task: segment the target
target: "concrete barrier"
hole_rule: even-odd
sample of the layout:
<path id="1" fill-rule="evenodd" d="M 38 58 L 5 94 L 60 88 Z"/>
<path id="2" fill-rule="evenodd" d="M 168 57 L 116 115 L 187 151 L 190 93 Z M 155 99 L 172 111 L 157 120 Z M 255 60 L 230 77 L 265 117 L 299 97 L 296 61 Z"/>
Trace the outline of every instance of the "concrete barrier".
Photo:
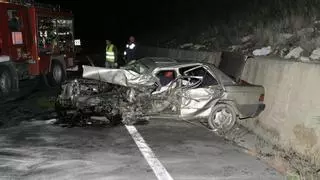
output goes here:
<path id="1" fill-rule="evenodd" d="M 264 85 L 266 91 L 265 98 L 266 108 L 259 118 L 259 123 L 264 130 L 266 130 L 274 136 L 272 137 L 265 137 L 270 138 L 276 143 L 280 145 L 287 150 L 293 150 L 303 156 L 313 161 L 313 163 L 320 165 L 320 95 L 319 91 L 320 87 L 320 64 L 311 64 L 296 62 L 291 62 L 278 59 L 256 58 L 254 59 L 249 59 L 246 64 L 242 75 L 242 79 L 254 84 Z"/>

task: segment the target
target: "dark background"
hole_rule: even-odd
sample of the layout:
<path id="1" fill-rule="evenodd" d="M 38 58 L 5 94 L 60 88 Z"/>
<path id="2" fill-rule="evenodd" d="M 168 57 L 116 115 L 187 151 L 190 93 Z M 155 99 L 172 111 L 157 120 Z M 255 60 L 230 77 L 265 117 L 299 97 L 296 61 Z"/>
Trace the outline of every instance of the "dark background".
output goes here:
<path id="1" fill-rule="evenodd" d="M 193 0 L 188 1 L 182 0 L 163 0 L 141 1 L 130 1 L 126 0 L 118 1 L 77 1 L 49 0 L 40 0 L 36 2 L 55 4 L 60 4 L 62 8 L 64 8 L 72 10 L 75 16 L 75 37 L 82 39 L 82 43 L 85 48 L 91 50 L 100 51 L 103 46 L 106 39 L 111 39 L 117 46 L 124 46 L 129 36 L 134 35 L 138 41 L 144 39 L 147 33 L 152 39 L 152 33 L 156 34 L 166 30 L 170 32 L 170 28 L 175 28 L 182 24 L 194 22 L 196 24 L 200 22 L 207 22 L 216 19 L 226 19 L 229 15 L 228 11 L 234 11 L 240 9 L 240 5 L 247 1 L 232 2 L 232 0 L 222 0 L 224 1 L 210 0 L 197 1 Z"/>
<path id="2" fill-rule="evenodd" d="M 252 22 L 253 24 L 264 23 L 268 21 L 278 19 L 282 16 L 286 17 L 292 14 L 309 12 L 311 8 L 320 7 L 320 0 L 156 0 L 142 1 L 132 0 L 106 1 L 88 0 L 84 1 L 60 0 L 36 0 L 40 2 L 54 4 L 59 4 L 64 8 L 72 10 L 75 16 L 75 37 L 81 39 L 83 47 L 90 51 L 98 51 L 103 52 L 105 39 L 110 39 L 119 47 L 123 47 L 130 35 L 135 36 L 138 43 L 156 43 L 157 39 L 159 35 L 171 38 L 182 33 L 186 33 L 191 36 L 196 35 L 202 32 L 210 26 L 216 26 L 220 24 L 230 28 L 237 26 L 245 28 L 246 24 L 238 24 L 241 23 Z M 240 22 L 239 20 L 245 20 Z"/>

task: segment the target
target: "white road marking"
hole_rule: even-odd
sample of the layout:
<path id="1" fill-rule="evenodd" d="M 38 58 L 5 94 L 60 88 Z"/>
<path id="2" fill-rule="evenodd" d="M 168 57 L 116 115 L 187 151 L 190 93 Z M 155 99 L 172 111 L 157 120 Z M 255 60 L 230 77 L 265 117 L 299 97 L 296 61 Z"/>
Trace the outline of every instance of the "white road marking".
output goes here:
<path id="1" fill-rule="evenodd" d="M 128 125 L 125 126 L 130 134 L 134 140 L 139 149 L 148 163 L 151 168 L 158 179 L 159 180 L 173 180 L 173 179 L 166 169 L 156 157 L 152 150 L 151 149 L 144 140 L 143 138 L 138 131 L 134 126 L 127 126 Z"/>

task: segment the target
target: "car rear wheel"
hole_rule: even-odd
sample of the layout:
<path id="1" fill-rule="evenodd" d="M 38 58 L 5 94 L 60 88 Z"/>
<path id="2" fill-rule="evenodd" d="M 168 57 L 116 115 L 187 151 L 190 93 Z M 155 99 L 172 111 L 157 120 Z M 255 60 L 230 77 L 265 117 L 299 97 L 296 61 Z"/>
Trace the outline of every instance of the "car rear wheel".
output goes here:
<path id="1" fill-rule="evenodd" d="M 217 132 L 221 133 L 225 133 L 231 130 L 234 126 L 237 119 L 236 113 L 234 109 L 231 105 L 225 104 L 218 104 L 212 108 L 210 115 L 208 119 L 208 124 L 211 129 Z"/>
<path id="2" fill-rule="evenodd" d="M 4 67 L 0 67 L 0 98 L 6 97 L 7 96 L 12 92 L 13 88 L 13 77 L 12 77 L 10 72 L 8 68 Z"/>

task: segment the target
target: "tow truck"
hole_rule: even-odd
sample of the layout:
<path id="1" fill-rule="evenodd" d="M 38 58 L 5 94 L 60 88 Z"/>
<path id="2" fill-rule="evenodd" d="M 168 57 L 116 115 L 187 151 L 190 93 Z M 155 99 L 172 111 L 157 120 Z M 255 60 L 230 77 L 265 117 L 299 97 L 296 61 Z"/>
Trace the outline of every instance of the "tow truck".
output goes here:
<path id="1" fill-rule="evenodd" d="M 77 50 L 77 46 L 81 42 L 74 39 L 74 16 L 71 10 L 64 10 L 57 6 L 42 4 L 29 0 L 0 0 L 0 20 L 1 24 L 0 29 L 0 99 L 7 97 L 15 92 L 19 92 L 21 88 L 21 82 L 29 82 L 25 80 L 43 79 L 49 87 L 53 87 L 61 85 L 66 78 L 68 68 L 72 68 L 76 66 L 75 61 Z"/>

